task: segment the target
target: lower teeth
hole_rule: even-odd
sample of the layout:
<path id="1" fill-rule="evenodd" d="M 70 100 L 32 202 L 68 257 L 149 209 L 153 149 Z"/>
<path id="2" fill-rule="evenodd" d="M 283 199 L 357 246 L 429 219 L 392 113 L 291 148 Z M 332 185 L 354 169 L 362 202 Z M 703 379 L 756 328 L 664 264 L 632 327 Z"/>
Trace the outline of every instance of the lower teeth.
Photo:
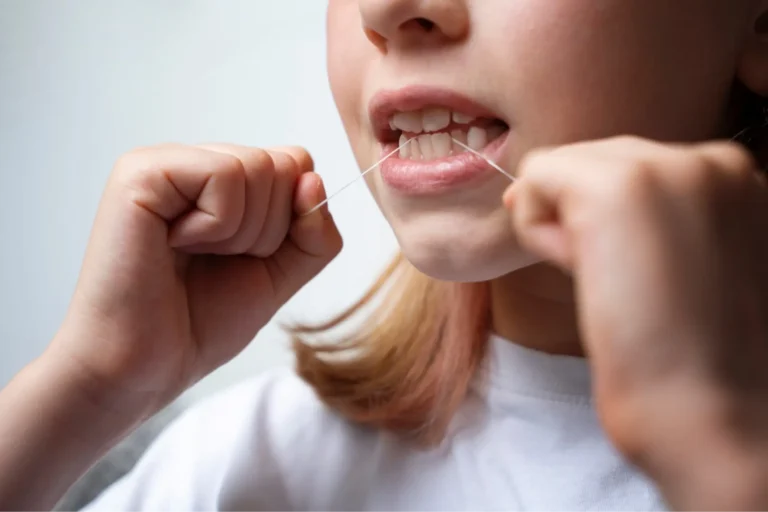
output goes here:
<path id="1" fill-rule="evenodd" d="M 505 126 L 495 125 L 486 129 L 477 127 L 470 128 L 468 132 L 460 130 L 454 130 L 450 133 L 423 134 L 412 138 L 408 144 L 408 138 L 404 133 L 400 138 L 400 151 L 399 155 L 401 159 L 422 160 L 439 159 L 466 152 L 463 148 L 451 140 L 456 139 L 477 151 L 484 149 L 489 143 L 502 135 L 506 130 Z"/>

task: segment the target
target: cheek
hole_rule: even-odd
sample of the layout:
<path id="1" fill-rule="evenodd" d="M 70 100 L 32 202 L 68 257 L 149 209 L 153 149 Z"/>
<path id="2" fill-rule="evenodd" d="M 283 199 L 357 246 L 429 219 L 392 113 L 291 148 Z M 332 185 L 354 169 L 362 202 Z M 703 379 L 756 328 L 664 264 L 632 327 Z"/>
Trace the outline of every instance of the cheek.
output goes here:
<path id="1" fill-rule="evenodd" d="M 661 139 L 698 139 L 710 137 L 717 131 L 733 76 L 736 47 L 733 42 L 734 16 L 726 8 L 729 4 L 723 0 L 704 2 L 697 0 L 608 0 L 581 2 L 529 0 L 509 3 L 500 16 L 483 15 L 487 23 L 483 42 L 494 62 L 486 63 L 488 76 L 504 74 L 506 94 L 520 125 L 520 134 L 526 146 L 559 144 L 626 133 Z M 504 45 L 493 44 L 503 39 Z"/>
<path id="2" fill-rule="evenodd" d="M 348 136 L 356 151 L 363 131 L 364 116 L 363 93 L 364 77 L 372 58 L 371 45 L 364 36 L 357 0 L 330 0 L 327 21 L 327 67 L 333 97 Z"/>

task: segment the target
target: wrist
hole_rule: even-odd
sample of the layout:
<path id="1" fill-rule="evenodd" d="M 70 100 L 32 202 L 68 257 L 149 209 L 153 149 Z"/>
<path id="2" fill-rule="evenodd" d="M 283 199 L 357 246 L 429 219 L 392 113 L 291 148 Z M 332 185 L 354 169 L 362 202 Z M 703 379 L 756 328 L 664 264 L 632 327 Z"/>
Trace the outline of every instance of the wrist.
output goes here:
<path id="1" fill-rule="evenodd" d="M 24 370 L 31 393 L 35 393 L 42 402 L 61 404 L 60 411 L 84 427 L 84 430 L 97 430 L 105 436 L 120 435 L 142 421 L 147 416 L 120 396 L 118 388 L 106 385 L 87 372 L 72 358 L 50 347 Z"/>
<path id="2" fill-rule="evenodd" d="M 135 340 L 122 338 L 112 329 L 91 328 L 66 322 L 40 359 L 39 363 L 48 367 L 67 383 L 69 392 L 77 396 L 81 402 L 102 416 L 112 418 L 116 421 L 133 422 L 147 419 L 167 405 L 185 389 L 166 377 L 178 372 L 161 370 L 162 365 L 146 361 L 148 355 L 134 351 Z"/>
<path id="3" fill-rule="evenodd" d="M 667 423 L 663 429 L 669 435 L 657 436 L 653 451 L 649 449 L 639 462 L 641 467 L 657 484 L 671 507 L 678 510 L 706 509 L 733 510 L 768 510 L 768 430 L 761 428 L 761 435 L 755 435 L 755 427 L 741 415 L 738 421 L 734 420 L 734 408 L 725 404 L 722 399 L 694 400 L 700 414 L 690 414 L 691 421 Z"/>
<path id="4" fill-rule="evenodd" d="M 155 407 L 151 397 L 143 396 L 118 378 L 109 377 L 110 373 L 95 371 L 94 367 L 80 357 L 76 348 L 80 343 L 69 334 L 61 331 L 43 354 L 31 364 L 37 369 L 37 374 L 51 384 L 59 398 L 71 404 L 72 409 L 77 411 L 80 416 L 96 424 L 115 429 L 129 428 L 140 423 L 156 412 L 160 407 Z"/>

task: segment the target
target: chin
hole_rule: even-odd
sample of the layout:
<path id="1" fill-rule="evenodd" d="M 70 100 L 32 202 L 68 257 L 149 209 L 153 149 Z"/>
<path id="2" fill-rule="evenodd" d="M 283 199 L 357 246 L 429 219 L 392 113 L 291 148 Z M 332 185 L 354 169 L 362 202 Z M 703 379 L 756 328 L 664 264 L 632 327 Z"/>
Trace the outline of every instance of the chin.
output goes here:
<path id="1" fill-rule="evenodd" d="M 447 212 L 427 214 L 417 219 L 412 218 L 403 223 L 392 222 L 402 253 L 409 262 L 421 272 L 437 280 L 456 282 L 479 282 L 490 281 L 539 262 L 537 258 L 522 248 L 518 243 L 511 228 L 506 212 L 501 211 L 490 217 L 469 219 Z"/>

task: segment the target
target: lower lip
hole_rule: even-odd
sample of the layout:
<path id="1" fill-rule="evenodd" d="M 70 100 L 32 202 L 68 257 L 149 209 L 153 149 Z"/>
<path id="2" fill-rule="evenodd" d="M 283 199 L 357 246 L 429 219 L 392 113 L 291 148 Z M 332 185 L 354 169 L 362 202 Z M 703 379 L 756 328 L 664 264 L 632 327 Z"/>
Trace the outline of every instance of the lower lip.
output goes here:
<path id="1" fill-rule="evenodd" d="M 401 193 L 409 195 L 428 195 L 444 193 L 453 189 L 470 185 L 487 179 L 500 173 L 489 165 L 487 161 L 473 153 L 465 152 L 460 154 L 438 159 L 423 161 L 404 159 L 400 158 L 397 154 L 384 161 L 380 166 L 380 172 L 382 179 L 387 186 Z M 508 130 L 480 152 L 488 158 L 493 161 L 500 155 L 510 132 Z M 394 151 L 399 145 L 393 143 L 383 145 L 382 157 Z"/>

